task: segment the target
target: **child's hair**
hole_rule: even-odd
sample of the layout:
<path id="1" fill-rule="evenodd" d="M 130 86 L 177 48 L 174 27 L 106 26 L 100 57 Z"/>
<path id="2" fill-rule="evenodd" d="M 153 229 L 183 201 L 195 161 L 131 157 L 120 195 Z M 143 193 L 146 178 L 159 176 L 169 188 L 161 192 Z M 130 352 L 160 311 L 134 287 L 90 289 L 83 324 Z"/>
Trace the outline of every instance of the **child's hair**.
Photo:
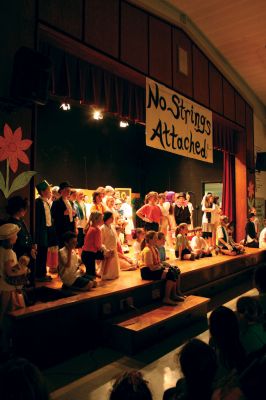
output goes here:
<path id="1" fill-rule="evenodd" d="M 260 304 L 254 297 L 244 296 L 239 298 L 236 305 L 237 311 L 239 314 L 243 315 L 247 322 L 260 322 L 263 312 L 262 308 Z"/>
<path id="2" fill-rule="evenodd" d="M 88 223 L 89 226 L 96 222 L 98 222 L 102 216 L 102 214 L 100 212 L 96 211 L 92 212 L 91 212 Z"/>
<path id="3" fill-rule="evenodd" d="M 141 249 L 142 251 L 145 247 L 147 243 L 148 244 L 151 239 L 152 241 L 157 234 L 157 232 L 152 230 L 147 232 L 144 239 L 141 244 Z"/>
<path id="4" fill-rule="evenodd" d="M 192 230 L 195 232 L 195 233 L 199 231 L 202 231 L 202 227 L 200 226 L 196 227 Z"/>
<path id="5" fill-rule="evenodd" d="M 94 204 L 96 201 L 97 196 L 102 194 L 98 191 L 94 191 L 92 195 L 92 200 Z"/>
<path id="6" fill-rule="evenodd" d="M 110 395 L 109 400 L 122 400 L 126 399 L 135 400 L 152 400 L 152 395 L 150 390 L 148 386 L 148 382 L 143 378 L 142 372 L 134 371 L 129 371 L 131 372 L 126 371 L 121 374 L 115 381 L 112 388 Z"/>
<path id="7" fill-rule="evenodd" d="M 158 195 L 158 199 L 162 198 L 166 199 L 166 197 L 165 193 L 161 193 L 159 194 Z"/>
<path id="8" fill-rule="evenodd" d="M 109 211 L 105 211 L 103 215 L 103 219 L 104 223 L 110 218 L 113 216 L 113 213 Z"/>
<path id="9" fill-rule="evenodd" d="M 142 228 L 137 228 L 133 230 L 132 233 L 132 238 L 135 240 L 138 238 L 141 233 L 144 233 L 144 229 Z"/>
<path id="10" fill-rule="evenodd" d="M 27 210 L 28 206 L 28 202 L 27 198 L 23 198 L 20 196 L 14 196 L 10 198 L 9 197 L 6 209 L 7 213 L 11 216 L 12 216 L 21 210 Z"/>
<path id="11" fill-rule="evenodd" d="M 146 204 L 148 203 L 150 198 L 154 196 L 158 198 L 158 193 L 153 191 L 149 192 L 145 197 L 145 204 Z"/>
<path id="12" fill-rule="evenodd" d="M 213 195 L 210 193 L 208 193 L 205 198 L 205 206 L 206 208 L 210 208 L 210 207 L 212 203 L 210 201 L 211 196 L 213 199 Z"/>
<path id="13" fill-rule="evenodd" d="M 182 223 L 178 225 L 177 230 L 178 228 L 178 233 L 181 233 L 182 230 L 189 227 L 188 226 L 186 223 Z"/>
<path id="14" fill-rule="evenodd" d="M 77 238 L 77 236 L 74 232 L 68 231 L 64 233 L 62 237 L 62 238 L 64 242 L 64 243 L 68 243 L 71 239 L 76 238 Z"/>
<path id="15" fill-rule="evenodd" d="M 164 233 L 160 231 L 160 232 L 157 233 L 157 237 L 159 241 L 160 240 L 164 238 L 165 238 L 165 234 Z"/>
<path id="16" fill-rule="evenodd" d="M 175 232 L 175 236 L 177 236 L 180 232 L 179 224 L 176 228 Z"/>

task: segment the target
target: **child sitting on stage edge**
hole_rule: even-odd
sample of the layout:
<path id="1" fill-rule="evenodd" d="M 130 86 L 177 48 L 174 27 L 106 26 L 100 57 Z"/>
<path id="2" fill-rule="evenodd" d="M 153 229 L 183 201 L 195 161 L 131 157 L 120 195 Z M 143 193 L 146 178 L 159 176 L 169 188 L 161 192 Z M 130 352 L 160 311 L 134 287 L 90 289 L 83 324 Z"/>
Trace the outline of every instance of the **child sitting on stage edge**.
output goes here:
<path id="1" fill-rule="evenodd" d="M 212 256 L 211 249 L 212 251 L 212 247 L 209 247 L 207 243 L 203 237 L 202 236 L 202 227 L 197 227 L 194 229 L 195 233 L 195 237 L 194 235 L 191 241 L 191 247 L 194 253 L 198 255 L 200 256 L 198 257 L 210 257 Z"/>
<path id="2" fill-rule="evenodd" d="M 157 237 L 157 233 L 154 231 L 148 231 L 142 244 L 141 261 L 140 260 L 141 272 L 141 276 L 143 280 L 157 280 L 166 279 L 165 294 L 163 300 L 163 304 L 175 306 L 177 301 L 183 301 L 179 295 L 178 277 L 180 273 L 179 269 L 175 268 L 168 267 L 164 267 L 162 261 L 161 263 L 159 252 L 156 246 Z"/>
<path id="3" fill-rule="evenodd" d="M 68 232 L 64 233 L 63 238 L 65 246 L 59 250 L 59 275 L 65 287 L 81 291 L 89 291 L 91 288 L 96 286 L 96 282 L 92 279 L 95 277 L 85 274 L 80 268 L 81 264 L 81 260 L 76 253 L 77 235 L 73 232 Z"/>
<path id="4" fill-rule="evenodd" d="M 188 231 L 188 225 L 185 223 L 181 223 L 176 229 L 176 235 L 175 256 L 180 260 L 190 260 L 194 262 L 195 258 L 199 258 L 199 256 L 195 254 L 189 244 L 189 242 L 186 235 L 187 235 Z"/>

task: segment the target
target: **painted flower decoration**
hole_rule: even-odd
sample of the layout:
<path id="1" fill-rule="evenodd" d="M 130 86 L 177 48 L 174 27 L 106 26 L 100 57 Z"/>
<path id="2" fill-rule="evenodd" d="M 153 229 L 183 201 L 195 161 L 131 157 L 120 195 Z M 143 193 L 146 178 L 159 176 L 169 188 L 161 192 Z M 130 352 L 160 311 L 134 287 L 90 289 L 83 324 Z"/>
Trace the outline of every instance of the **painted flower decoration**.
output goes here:
<path id="1" fill-rule="evenodd" d="M 0 137 L 0 161 L 6 160 L 6 177 L 4 177 L 0 170 L 0 189 L 3 193 L 6 199 L 13 193 L 21 189 L 27 185 L 32 177 L 36 174 L 36 171 L 25 171 L 21 173 L 14 178 L 12 184 L 10 181 L 10 169 L 16 174 L 18 167 L 18 160 L 25 164 L 30 164 L 29 159 L 25 152 L 31 145 L 32 141 L 28 139 L 22 139 L 22 131 L 21 127 L 17 128 L 13 133 L 11 129 L 8 124 L 4 124 L 4 135 Z"/>
<path id="2" fill-rule="evenodd" d="M 255 192 L 254 190 L 255 186 L 254 185 L 250 180 L 248 186 L 247 190 L 248 192 L 248 197 L 250 198 L 254 197 Z"/>
<path id="3" fill-rule="evenodd" d="M 28 149 L 32 145 L 32 141 L 28 139 L 22 139 L 22 131 L 21 126 L 14 131 L 14 135 L 8 124 L 5 124 L 4 129 L 4 136 L 0 136 L 0 161 L 8 159 L 11 170 L 16 173 L 18 166 L 18 160 L 25 164 L 29 164 L 30 162 L 28 157 L 24 151 Z"/>

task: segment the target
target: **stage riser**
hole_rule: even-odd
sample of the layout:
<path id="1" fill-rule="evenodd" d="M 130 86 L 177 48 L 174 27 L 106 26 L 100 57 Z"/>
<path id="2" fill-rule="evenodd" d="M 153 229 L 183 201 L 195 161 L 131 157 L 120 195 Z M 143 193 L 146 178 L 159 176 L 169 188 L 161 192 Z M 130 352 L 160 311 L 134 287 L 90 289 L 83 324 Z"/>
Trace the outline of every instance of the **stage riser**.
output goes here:
<path id="1" fill-rule="evenodd" d="M 253 273 L 255 268 L 265 260 L 263 252 L 262 254 L 246 257 L 248 258 L 238 258 L 230 260 L 230 263 L 221 263 L 214 266 L 207 267 L 200 269 L 191 271 L 181 275 L 181 287 L 184 292 L 194 292 L 194 290 L 203 286 L 207 284 L 211 284 L 219 281 L 220 280 L 228 277 L 229 281 L 236 274 L 242 273 L 245 274 L 249 270 L 251 275 Z"/>
<path id="2" fill-rule="evenodd" d="M 152 326 L 140 332 L 136 332 L 124 329 L 116 325 L 109 324 L 108 329 L 108 335 L 103 339 L 111 347 L 130 355 L 134 354 L 138 351 L 154 343 L 158 342 L 162 339 L 174 333 L 178 334 L 178 332 L 193 323 L 201 323 L 201 327 L 202 331 L 207 329 L 207 305 L 203 306 L 176 317 L 159 325 Z"/>

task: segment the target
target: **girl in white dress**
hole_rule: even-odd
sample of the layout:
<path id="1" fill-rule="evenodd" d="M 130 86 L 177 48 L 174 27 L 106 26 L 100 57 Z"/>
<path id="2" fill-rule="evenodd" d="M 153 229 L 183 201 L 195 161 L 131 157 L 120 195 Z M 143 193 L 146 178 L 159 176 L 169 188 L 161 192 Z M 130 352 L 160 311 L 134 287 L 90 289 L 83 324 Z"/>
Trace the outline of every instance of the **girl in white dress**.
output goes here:
<path id="1" fill-rule="evenodd" d="M 112 225 L 114 220 L 112 212 L 106 211 L 103 216 L 104 223 L 101 228 L 102 240 L 102 244 L 105 249 L 106 258 L 101 262 L 100 270 L 100 274 L 103 280 L 110 280 L 119 278 L 119 273 L 120 267 L 118 254 L 117 249 L 117 236 L 115 231 Z"/>
<path id="2" fill-rule="evenodd" d="M 136 228 L 132 235 L 132 237 L 134 240 L 132 247 L 133 251 L 133 260 L 136 265 L 139 265 L 141 250 L 141 244 L 144 239 L 145 235 L 145 232 L 143 228 Z"/>
<path id="3" fill-rule="evenodd" d="M 193 213 L 194 209 L 193 205 L 190 200 L 191 198 L 190 194 L 188 193 L 186 193 L 186 199 L 188 203 L 187 203 L 189 210 L 190 214 L 190 218 L 191 222 L 188 226 L 189 231 L 193 230 L 194 226 L 193 221 Z"/>

